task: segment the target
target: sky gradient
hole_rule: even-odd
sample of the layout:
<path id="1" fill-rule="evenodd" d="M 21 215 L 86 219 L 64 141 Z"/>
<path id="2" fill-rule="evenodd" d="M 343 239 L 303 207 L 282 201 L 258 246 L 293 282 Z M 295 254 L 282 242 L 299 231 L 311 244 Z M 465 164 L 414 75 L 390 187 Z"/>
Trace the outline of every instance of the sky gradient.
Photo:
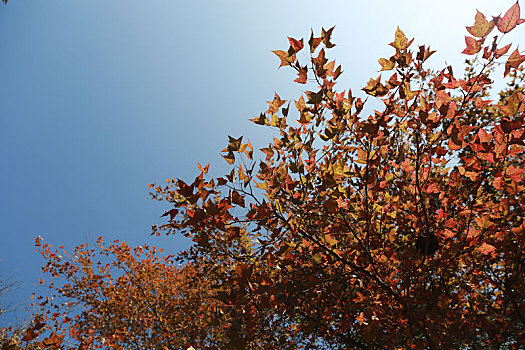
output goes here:
<path id="1" fill-rule="evenodd" d="M 270 50 L 288 48 L 287 36 L 299 38 L 335 25 L 333 40 L 337 45 L 329 54 L 345 70 L 338 83 L 340 91 L 352 88 L 355 95 L 380 68 L 376 59 L 394 54 L 389 44 L 398 25 L 417 44 L 427 44 L 438 51 L 428 62 L 438 69 L 452 63 L 456 72 L 462 71 L 465 25 L 473 25 L 476 8 L 488 16 L 504 13 L 515 1 L 502 0 L 458 1 L 399 0 L 395 1 L 202 1 L 154 0 L 150 1 L 10 0 L 7 6 L 0 6 L 0 193 L 0 231 L 0 274 L 11 275 L 23 284 L 10 299 L 26 304 L 41 274 L 42 260 L 33 247 L 34 238 L 40 235 L 55 246 L 63 245 L 68 249 L 85 242 L 93 243 L 98 236 L 104 236 L 107 242 L 118 238 L 132 245 L 147 244 L 160 246 L 173 253 L 187 244 L 179 237 L 149 237 L 151 225 L 162 222 L 160 216 L 167 206 L 150 199 L 148 184 L 176 177 L 190 180 L 198 174 L 196 163 L 211 163 L 211 175 L 220 175 L 227 167 L 218 152 L 227 145 L 227 135 L 248 137 L 256 148 L 267 147 L 269 132 L 247 120 L 267 109 L 275 91 L 284 99 L 298 98 L 304 87 L 293 83 L 295 73 L 284 68 L 278 69 L 279 59 Z M 0 317 L 0 327 L 15 316 Z M 519 42 L 510 35 L 506 42 Z"/>

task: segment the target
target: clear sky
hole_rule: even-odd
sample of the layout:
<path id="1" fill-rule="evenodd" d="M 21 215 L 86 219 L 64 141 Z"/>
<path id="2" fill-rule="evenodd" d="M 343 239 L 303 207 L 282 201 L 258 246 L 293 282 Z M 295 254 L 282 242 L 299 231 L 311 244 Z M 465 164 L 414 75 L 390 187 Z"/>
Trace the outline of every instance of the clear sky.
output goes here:
<path id="1" fill-rule="evenodd" d="M 197 175 L 196 162 L 211 163 L 211 174 L 220 175 L 227 167 L 218 152 L 227 145 L 227 135 L 248 137 L 256 147 L 266 147 L 269 133 L 247 120 L 265 109 L 276 91 L 284 99 L 297 98 L 302 87 L 291 82 L 295 77 L 291 70 L 277 68 L 280 62 L 271 50 L 288 48 L 287 36 L 308 38 L 311 27 L 315 31 L 337 25 L 332 39 L 338 46 L 329 53 L 344 69 L 338 88 L 357 92 L 380 69 L 376 59 L 393 54 L 390 44 L 397 25 L 418 44 L 428 44 L 439 51 L 428 61 L 436 68 L 452 63 L 457 73 L 462 70 L 465 26 L 473 24 L 476 7 L 488 16 L 504 13 L 515 0 L 453 0 L 275 1 L 83 0 L 10 0 L 7 6 L 0 6 L 0 272 L 24 283 L 12 299 L 24 303 L 35 289 L 43 260 L 33 250 L 34 238 L 41 234 L 46 242 L 71 248 L 85 242 L 93 243 L 100 234 L 110 241 L 117 238 L 134 245 L 147 243 L 175 251 L 186 244 L 178 237 L 149 237 L 151 225 L 162 221 L 159 217 L 167 206 L 149 199 L 147 184 L 175 177 L 191 179 Z M 511 34 L 509 41 L 518 42 Z"/>

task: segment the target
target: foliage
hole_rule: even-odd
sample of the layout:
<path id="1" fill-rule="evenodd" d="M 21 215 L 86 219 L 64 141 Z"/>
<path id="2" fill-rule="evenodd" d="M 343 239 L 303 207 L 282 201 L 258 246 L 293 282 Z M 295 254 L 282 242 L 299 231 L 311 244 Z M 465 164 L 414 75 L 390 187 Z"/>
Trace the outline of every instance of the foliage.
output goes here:
<path id="1" fill-rule="evenodd" d="M 466 39 L 464 54 L 473 56 L 464 78 L 455 77 L 450 66 L 436 72 L 426 68 L 424 63 L 434 52 L 424 45 L 412 51 L 412 41 L 398 28 L 392 44 L 394 55 L 379 60 L 382 74 L 370 80 L 364 89 L 366 100 L 348 91 L 336 91 L 335 84 L 343 69 L 327 58 L 333 28 L 323 31 L 319 37 L 312 33 L 305 49 L 304 40 L 289 38 L 290 49 L 274 51 L 281 64 L 297 71 L 296 83 L 314 86 L 292 104 L 276 94 L 267 111 L 252 119 L 257 124 L 274 129 L 277 137 L 263 150 L 265 157 L 256 163 L 251 143 L 231 136 L 222 156 L 232 167 L 227 176 L 212 178 L 207 167 L 199 166 L 201 173 L 191 184 L 180 179 L 168 180 L 167 186 L 153 185 L 153 198 L 170 202 L 172 207 L 164 214 L 169 221 L 153 230 L 157 234 L 182 233 L 196 244 L 174 258 L 160 258 L 155 248 L 132 248 L 120 243 L 98 246 L 108 264 L 95 262 L 95 252 L 84 246 L 77 249 L 73 258 L 61 257 L 47 245 L 40 247 L 48 263 L 44 270 L 67 281 L 55 291 L 69 301 L 41 300 L 48 313 L 46 322 L 53 329 L 70 330 L 70 338 L 90 347 L 143 349 L 214 348 L 264 349 L 443 348 L 517 348 L 525 343 L 524 277 L 525 215 L 524 158 L 524 74 L 519 68 L 525 59 L 518 49 L 500 45 L 501 37 L 523 22 L 518 2 L 503 15 L 489 21 L 479 11 Z M 502 62 L 509 85 L 495 102 L 490 100 L 491 69 Z M 383 107 L 368 114 L 368 101 L 374 97 Z M 69 321 L 68 306 L 83 306 Z M 309 56 L 307 64 L 301 64 L 297 56 L 305 50 Z M 490 40 L 492 31 L 500 32 Z"/>

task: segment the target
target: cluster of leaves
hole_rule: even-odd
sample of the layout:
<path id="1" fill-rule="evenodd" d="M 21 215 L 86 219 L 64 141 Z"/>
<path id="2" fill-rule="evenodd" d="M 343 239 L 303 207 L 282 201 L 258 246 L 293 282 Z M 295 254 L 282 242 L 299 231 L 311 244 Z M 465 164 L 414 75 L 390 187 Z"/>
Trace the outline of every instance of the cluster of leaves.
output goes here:
<path id="1" fill-rule="evenodd" d="M 518 68 L 525 58 L 517 48 L 508 56 L 511 45 L 501 46 L 497 35 L 488 40 L 495 27 L 502 36 L 523 22 L 518 2 L 503 15 L 489 21 L 478 11 L 463 53 L 473 55 L 464 78 L 455 77 L 450 67 L 435 72 L 425 67 L 425 61 L 435 52 L 423 45 L 412 51 L 412 43 L 399 28 L 392 43 L 394 55 L 378 60 L 383 74 L 371 79 L 363 90 L 368 98 L 355 97 L 351 90 L 338 92 L 334 86 L 343 69 L 327 58 L 333 28 L 308 39 L 309 59 L 304 66 L 296 56 L 305 48 L 304 40 L 289 38 L 290 49 L 274 51 L 283 65 L 298 71 L 297 83 L 315 86 L 292 104 L 275 95 L 267 110 L 251 120 L 277 132 L 260 161 L 254 160 L 252 144 L 231 136 L 222 156 L 232 167 L 227 176 L 209 177 L 209 166 L 199 166 L 200 173 L 191 184 L 179 179 L 169 180 L 166 186 L 152 185 L 154 198 L 168 201 L 173 206 L 164 214 L 168 222 L 154 229 L 154 234 L 183 234 L 196 244 L 173 258 L 160 258 L 155 248 L 131 248 L 119 242 L 106 247 L 99 241 L 99 251 L 110 261 L 106 264 L 95 262 L 95 253 L 85 246 L 78 248 L 73 259 L 63 257 L 46 245 L 40 246 L 48 263 L 44 271 L 68 281 L 56 289 L 57 294 L 74 301 L 63 303 L 43 298 L 40 303 L 47 309 L 46 322 L 55 329 L 67 330 L 79 344 L 92 347 L 176 349 L 185 347 L 257 349 L 446 348 L 518 348 L 524 344 L 525 306 L 525 193 L 524 185 L 525 115 L 524 72 Z M 496 102 L 490 100 L 490 69 L 503 60 L 510 83 Z M 366 116 L 367 99 L 376 98 L 384 107 Z M 83 306 L 70 320 L 68 306 Z"/>
<path id="2" fill-rule="evenodd" d="M 78 349 L 108 348 L 127 349 L 186 349 L 192 344 L 199 348 L 207 348 L 208 344 L 220 342 L 225 336 L 225 330 L 220 321 L 224 317 L 218 308 L 219 302 L 212 297 L 211 281 L 215 280 L 219 265 L 213 266 L 191 263 L 181 266 L 174 261 L 173 256 L 162 256 L 162 251 L 154 247 L 142 246 L 133 248 L 122 242 L 116 241 L 106 246 L 100 237 L 96 249 L 89 249 L 87 244 L 76 248 L 72 258 L 64 251 L 54 250 L 52 246 L 35 241 L 47 263 L 43 270 L 55 277 L 63 277 L 68 281 L 57 286 L 52 283 L 49 287 L 62 297 L 63 302 L 58 303 L 49 297 L 39 297 L 39 305 L 44 306 L 47 328 L 68 336 Z"/>

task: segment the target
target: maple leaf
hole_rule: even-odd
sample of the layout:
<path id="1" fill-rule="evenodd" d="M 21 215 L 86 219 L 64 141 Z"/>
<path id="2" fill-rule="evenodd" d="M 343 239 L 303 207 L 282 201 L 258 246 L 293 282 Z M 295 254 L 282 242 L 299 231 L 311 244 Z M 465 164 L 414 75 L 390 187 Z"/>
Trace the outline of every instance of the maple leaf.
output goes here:
<path id="1" fill-rule="evenodd" d="M 27 329 L 25 336 L 20 340 L 28 342 L 38 337 L 39 333 L 35 332 L 33 328 L 31 328 Z"/>
<path id="2" fill-rule="evenodd" d="M 521 121 L 517 120 L 510 120 L 505 118 L 501 120 L 501 124 L 500 125 L 501 129 L 503 132 L 508 134 L 517 129 L 521 127 L 523 123 Z"/>
<path id="3" fill-rule="evenodd" d="M 520 65 L 522 63 L 525 61 L 525 55 L 520 55 L 519 51 L 519 47 L 517 47 L 515 51 L 510 55 L 505 65 L 504 78 L 509 73 L 511 68 L 513 68 L 517 69 Z"/>
<path id="4" fill-rule="evenodd" d="M 485 242 L 484 241 L 478 249 L 484 255 L 490 255 L 494 253 L 496 249 L 495 248 L 495 247 Z"/>
<path id="5" fill-rule="evenodd" d="M 293 39 L 295 38 L 288 37 L 289 42 L 295 53 L 299 52 L 304 46 L 303 41 L 303 39 L 299 40 Z"/>
<path id="6" fill-rule="evenodd" d="M 483 44 L 483 39 L 477 40 L 471 37 L 465 36 L 465 41 L 467 45 L 467 46 L 462 53 L 469 55 L 473 55 L 477 53 L 481 50 L 482 42 Z"/>
<path id="7" fill-rule="evenodd" d="M 500 106 L 499 107 L 500 111 L 504 113 L 506 116 L 510 116 L 512 117 L 516 116 L 519 110 L 524 108 L 525 106 L 525 96 L 522 94 L 517 90 L 508 98 L 506 105 Z"/>
<path id="8" fill-rule="evenodd" d="M 236 139 L 228 135 L 229 143 L 227 149 L 227 151 L 239 151 L 240 147 L 241 149 L 241 144 L 243 136 L 240 136 L 240 137 Z"/>
<path id="9" fill-rule="evenodd" d="M 365 319 L 364 314 L 365 313 L 361 312 L 356 319 L 359 323 L 360 325 L 364 325 L 362 324 L 365 323 Z"/>
<path id="10" fill-rule="evenodd" d="M 420 49 L 417 55 L 417 59 L 423 62 L 424 62 L 432 55 L 437 51 L 434 50 L 430 51 L 430 48 L 425 48 L 424 44 L 418 47 Z"/>
<path id="11" fill-rule="evenodd" d="M 366 87 L 361 90 L 365 91 L 368 94 L 374 96 L 383 96 L 387 94 L 388 90 L 385 86 L 381 84 L 381 74 L 379 77 L 375 79 L 371 78 L 368 83 Z"/>
<path id="12" fill-rule="evenodd" d="M 482 12 L 477 11 L 475 18 L 475 22 L 474 26 L 466 27 L 468 32 L 473 36 L 481 38 L 486 36 L 492 31 L 495 26 L 495 22 L 493 21 L 487 21 L 485 16 Z"/>
<path id="13" fill-rule="evenodd" d="M 409 42 L 408 40 L 404 33 L 401 31 L 399 27 L 398 27 L 395 34 L 395 38 L 394 42 L 390 43 L 389 45 L 397 49 L 398 50 L 404 50 L 408 48 L 410 46 L 414 39 L 411 39 Z"/>
<path id="14" fill-rule="evenodd" d="M 282 105 L 286 103 L 286 100 L 281 100 L 278 94 L 276 92 L 272 101 L 267 101 L 267 102 L 269 105 L 269 107 L 267 111 L 269 114 L 273 114 L 277 113 L 279 109 Z"/>
<path id="15" fill-rule="evenodd" d="M 322 89 L 315 93 L 315 92 L 308 91 L 307 94 L 308 99 L 307 103 L 310 104 L 317 104 L 321 103 L 324 95 L 324 93 Z"/>
<path id="16" fill-rule="evenodd" d="M 379 63 L 382 67 L 381 71 L 383 71 L 392 70 L 395 66 L 395 62 L 388 60 L 384 58 L 381 58 L 377 61 L 379 61 Z"/>
<path id="17" fill-rule="evenodd" d="M 62 342 L 65 335 L 57 335 L 54 330 L 51 335 L 43 340 L 42 343 L 47 347 L 58 347 Z"/>
<path id="18" fill-rule="evenodd" d="M 296 54 L 294 53 L 290 55 L 289 52 L 281 50 L 273 50 L 272 52 L 276 55 L 278 56 L 281 61 L 279 68 L 281 67 L 290 65 L 294 63 L 296 59 Z"/>
<path id="19" fill-rule="evenodd" d="M 204 168 L 200 163 L 197 163 L 197 165 L 198 169 L 202 171 L 203 173 L 207 174 L 209 169 L 209 164 L 210 166 L 209 162 Z"/>
<path id="20" fill-rule="evenodd" d="M 299 69 L 298 74 L 298 78 L 293 81 L 299 83 L 303 84 L 306 84 L 307 80 L 307 68 L 306 66 Z"/>
<path id="21" fill-rule="evenodd" d="M 510 165 L 507 169 L 505 173 L 509 178 L 515 181 L 520 182 L 521 180 L 521 176 L 525 171 L 525 169 L 521 169 L 517 168 L 513 165 Z"/>
<path id="22" fill-rule="evenodd" d="M 321 37 L 324 44 L 326 48 L 331 48 L 335 46 L 335 44 L 331 43 L 331 36 L 335 26 L 327 30 L 326 31 L 323 27 Z"/>
<path id="23" fill-rule="evenodd" d="M 226 155 L 222 155 L 222 156 L 229 164 L 233 164 L 235 161 L 235 156 L 232 151 L 229 151 Z"/>
<path id="24" fill-rule="evenodd" d="M 495 50 L 494 54 L 495 58 L 499 58 L 505 54 L 507 53 L 511 46 L 511 44 L 509 44 L 499 49 Z"/>
<path id="25" fill-rule="evenodd" d="M 266 115 L 264 113 L 260 113 L 259 117 L 255 117 L 248 120 L 255 122 L 253 123 L 260 125 L 265 125 L 267 121 Z"/>
<path id="26" fill-rule="evenodd" d="M 518 25 L 525 22 L 525 19 L 520 19 L 520 7 L 517 1 L 505 14 L 503 17 L 497 16 L 492 18 L 497 26 L 498 30 L 502 33 L 507 33 L 514 29 Z"/>
<path id="27" fill-rule="evenodd" d="M 308 43 L 310 47 L 310 52 L 313 53 L 314 53 L 316 49 L 322 41 L 322 38 L 320 37 L 314 37 L 313 31 L 312 29 L 310 38 L 308 42 Z"/>
<path id="28" fill-rule="evenodd" d="M 418 95 L 419 91 L 417 90 L 411 90 L 410 82 L 406 81 L 400 90 L 400 96 L 408 101 L 411 100 Z"/>

